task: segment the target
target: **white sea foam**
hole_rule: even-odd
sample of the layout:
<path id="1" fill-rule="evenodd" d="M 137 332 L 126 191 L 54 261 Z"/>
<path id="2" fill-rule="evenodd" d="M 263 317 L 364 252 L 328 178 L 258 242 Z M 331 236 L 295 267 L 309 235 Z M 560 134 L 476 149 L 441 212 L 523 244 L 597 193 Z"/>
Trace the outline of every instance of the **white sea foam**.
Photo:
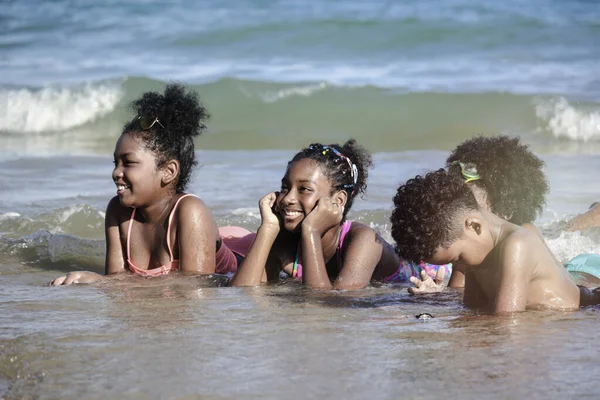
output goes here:
<path id="1" fill-rule="evenodd" d="M 569 103 L 565 98 L 560 97 L 547 99 L 538 99 L 536 103 L 536 114 L 543 124 L 543 128 L 548 130 L 556 137 L 586 142 L 592 140 L 596 140 L 600 139 L 600 110 L 583 110 L 576 107 Z"/>
<path id="2" fill-rule="evenodd" d="M 324 82 L 319 82 L 321 83 L 299 86 L 295 86 L 279 90 L 273 91 L 267 91 L 259 94 L 259 97 L 266 103 L 272 103 L 291 97 L 295 96 L 308 97 L 317 92 L 324 90 L 330 86 Z"/>
<path id="3" fill-rule="evenodd" d="M 16 212 L 8 212 L 6 213 L 0 214 L 0 221 L 8 219 L 18 218 L 22 215 Z"/>
<path id="4" fill-rule="evenodd" d="M 558 238 L 552 239 L 545 239 L 548 245 L 559 261 L 563 262 L 563 263 L 582 253 L 591 253 L 600 254 L 600 244 L 595 242 L 591 237 L 581 235 L 579 232 L 562 232 Z"/>
<path id="5" fill-rule="evenodd" d="M 122 92 L 117 84 L 104 83 L 100 84 L 87 84 L 69 87 L 61 86 L 51 86 L 38 89 L 8 89 L 0 90 L 0 131 L 23 132 L 31 132 L 36 133 L 65 130 L 91 122 L 113 110 L 121 98 Z"/>
<path id="6" fill-rule="evenodd" d="M 230 214 L 236 216 L 251 217 L 249 218 L 260 220 L 260 213 L 258 209 L 256 208 L 251 208 L 244 207 L 240 208 L 237 208 L 230 211 Z"/>

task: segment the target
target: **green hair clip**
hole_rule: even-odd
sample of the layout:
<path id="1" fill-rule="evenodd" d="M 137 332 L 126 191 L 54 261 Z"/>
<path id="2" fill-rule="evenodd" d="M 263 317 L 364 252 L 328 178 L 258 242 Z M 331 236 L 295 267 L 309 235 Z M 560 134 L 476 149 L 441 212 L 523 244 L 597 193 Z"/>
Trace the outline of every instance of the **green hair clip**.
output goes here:
<path id="1" fill-rule="evenodd" d="M 451 165 L 458 165 L 461 169 L 461 173 L 466 183 L 481 179 L 481 176 L 478 174 L 476 166 L 474 163 L 463 163 L 459 161 L 454 161 Z"/>

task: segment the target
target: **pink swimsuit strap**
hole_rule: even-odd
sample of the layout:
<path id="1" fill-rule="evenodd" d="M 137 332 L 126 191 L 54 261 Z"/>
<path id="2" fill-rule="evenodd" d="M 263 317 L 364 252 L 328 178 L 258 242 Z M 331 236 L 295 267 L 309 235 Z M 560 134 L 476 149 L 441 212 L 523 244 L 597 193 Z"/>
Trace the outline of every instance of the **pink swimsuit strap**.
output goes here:
<path id="1" fill-rule="evenodd" d="M 348 220 L 342 224 L 341 229 L 338 245 L 336 252 L 338 270 L 342 270 L 342 257 L 343 245 L 345 237 L 350 230 L 351 229 L 352 221 Z M 301 245 L 301 241 L 300 241 L 297 248 L 296 255 L 292 272 L 292 277 L 297 278 L 301 278 L 302 276 Z"/>
<path id="2" fill-rule="evenodd" d="M 127 253 L 127 261 L 130 268 L 131 272 L 144 276 L 156 276 L 168 274 L 171 270 L 175 270 L 179 269 L 179 260 L 174 260 L 172 248 L 170 241 L 170 235 L 173 217 L 174 214 L 180 202 L 183 198 L 191 196 L 198 197 L 192 194 L 185 194 L 178 199 L 175 204 L 169 215 L 167 232 L 166 237 L 166 242 L 169 253 L 170 260 L 169 264 L 162 265 L 161 267 L 155 268 L 148 270 L 142 269 L 138 267 L 132 262 L 130 254 L 130 243 L 131 231 L 136 210 L 136 208 L 133 209 L 130 219 L 126 241 Z"/>
<path id="3" fill-rule="evenodd" d="M 352 221 L 348 220 L 342 224 L 341 229 L 337 253 L 338 269 L 341 270 L 342 266 L 342 255 L 341 257 L 342 252 L 344 239 L 346 235 L 350 230 L 351 229 Z"/>

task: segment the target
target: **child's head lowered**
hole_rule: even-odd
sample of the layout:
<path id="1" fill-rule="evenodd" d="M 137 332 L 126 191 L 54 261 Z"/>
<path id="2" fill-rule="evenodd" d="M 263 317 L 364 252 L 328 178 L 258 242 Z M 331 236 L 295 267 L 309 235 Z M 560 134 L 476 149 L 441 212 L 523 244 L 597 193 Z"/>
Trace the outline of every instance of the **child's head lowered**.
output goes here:
<path id="1" fill-rule="evenodd" d="M 451 172 L 460 175 L 469 183 L 480 205 L 502 218 L 512 223 L 519 225 L 533 222 L 542 210 L 549 187 L 542 169 L 545 164 L 524 145 L 520 143 L 519 138 L 511 138 L 506 136 L 486 137 L 474 137 L 462 143 L 451 153 L 447 160 L 446 165 Z"/>
<path id="2" fill-rule="evenodd" d="M 286 230 L 291 231 L 297 230 L 306 216 L 313 210 L 320 198 L 329 197 L 343 208 L 343 220 L 352 206 L 354 198 L 360 193 L 365 193 L 367 185 L 368 170 L 372 165 L 372 159 L 367 150 L 357 144 L 355 140 L 349 140 L 342 147 L 338 144 L 323 145 L 319 143 L 314 143 L 297 153 L 288 164 L 276 202 L 276 208 L 280 215 Z"/>
<path id="3" fill-rule="evenodd" d="M 436 264 L 459 263 L 467 267 L 479 265 L 493 247 L 493 243 L 484 231 L 485 210 L 481 210 L 473 193 L 460 177 L 443 169 L 421 176 L 417 176 L 399 187 L 394 198 L 394 209 L 391 216 L 392 236 L 396 242 L 397 253 L 403 258 L 417 263 L 423 261 Z"/>
<path id="4" fill-rule="evenodd" d="M 200 103 L 196 94 L 190 91 L 186 93 L 183 85 L 171 84 L 165 88 L 164 94 L 153 92 L 144 93 L 142 97 L 131 104 L 136 114 L 124 127 L 123 132 L 116 144 L 115 153 L 115 168 L 113 172 L 113 179 L 117 185 L 121 202 L 130 206 L 141 203 L 143 198 L 154 188 L 164 188 L 175 193 L 183 193 L 189 181 L 193 167 L 196 165 L 194 149 L 194 137 L 200 135 L 206 127 L 202 122 L 208 118 L 206 110 Z"/>

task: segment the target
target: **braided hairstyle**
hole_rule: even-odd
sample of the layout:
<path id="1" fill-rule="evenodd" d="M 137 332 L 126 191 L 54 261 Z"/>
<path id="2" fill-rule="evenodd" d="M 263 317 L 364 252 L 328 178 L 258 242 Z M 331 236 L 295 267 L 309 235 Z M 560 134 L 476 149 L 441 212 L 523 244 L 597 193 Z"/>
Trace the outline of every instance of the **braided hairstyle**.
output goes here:
<path id="1" fill-rule="evenodd" d="M 337 144 L 323 145 L 319 143 L 313 143 L 296 154 L 288 164 L 288 168 L 294 162 L 305 159 L 310 159 L 316 162 L 320 166 L 323 173 L 330 181 L 332 188 L 332 193 L 337 190 L 345 190 L 348 194 L 347 201 L 344 209 L 343 218 L 345 218 L 353 203 L 354 199 L 359 193 L 364 194 L 367 187 L 368 169 L 373 166 L 372 158 L 368 151 L 363 147 L 357 144 L 355 139 L 351 139 L 341 146 Z"/>
<path id="2" fill-rule="evenodd" d="M 528 149 L 527 145 L 521 144 L 519 138 L 511 138 L 507 136 L 486 137 L 480 136 L 466 141 L 457 146 L 447 159 L 446 165 L 452 172 L 461 175 L 460 167 L 455 162 L 474 165 L 481 179 L 475 180 L 471 183 L 485 191 L 491 211 L 498 216 L 512 223 L 520 225 L 533 222 L 540 214 L 545 203 L 545 197 L 550 189 L 543 170 L 545 163 Z"/>
<path id="3" fill-rule="evenodd" d="M 181 166 L 176 186 L 176 192 L 181 193 L 185 191 L 193 168 L 197 163 L 195 159 L 194 137 L 199 136 L 206 128 L 204 121 L 208 119 L 209 115 L 195 92 L 191 91 L 186 92 L 184 87 L 179 84 L 168 84 L 165 89 L 164 94 L 153 92 L 145 92 L 141 98 L 132 102 L 131 107 L 137 115 L 124 126 L 123 133 L 131 134 L 142 139 L 146 148 L 155 154 L 157 168 L 161 168 L 168 160 L 177 160 Z M 152 124 L 150 128 L 145 123 Z"/>
<path id="4" fill-rule="evenodd" d="M 478 203 L 471 189 L 466 185 L 461 177 L 444 169 L 440 169 L 422 176 L 418 175 L 399 187 L 393 200 L 394 208 L 390 220 L 392 225 L 391 234 L 396 243 L 396 251 L 403 258 L 416 263 L 429 260 L 440 246 L 447 248 L 454 242 L 465 235 L 461 225 L 456 223 L 457 218 L 470 210 L 478 210 Z"/>

